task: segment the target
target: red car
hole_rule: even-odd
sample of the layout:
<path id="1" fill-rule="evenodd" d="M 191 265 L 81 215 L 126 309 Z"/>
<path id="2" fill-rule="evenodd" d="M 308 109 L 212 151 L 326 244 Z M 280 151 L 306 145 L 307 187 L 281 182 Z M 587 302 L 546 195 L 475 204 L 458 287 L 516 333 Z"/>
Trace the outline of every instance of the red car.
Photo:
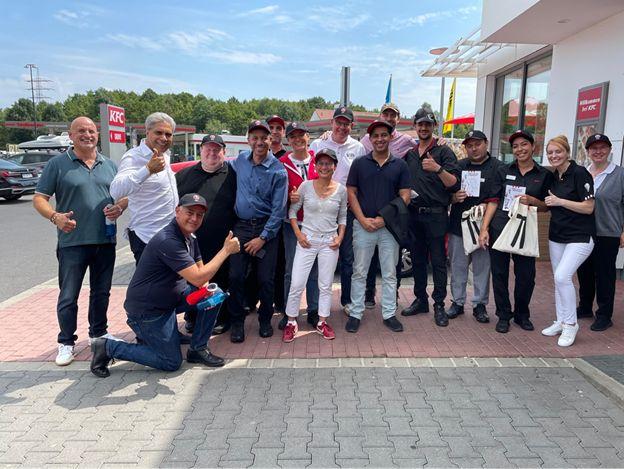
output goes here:
<path id="1" fill-rule="evenodd" d="M 195 165 L 200 160 L 193 160 L 191 161 L 185 161 L 171 164 L 171 168 L 174 173 L 176 173 L 187 167 Z"/>

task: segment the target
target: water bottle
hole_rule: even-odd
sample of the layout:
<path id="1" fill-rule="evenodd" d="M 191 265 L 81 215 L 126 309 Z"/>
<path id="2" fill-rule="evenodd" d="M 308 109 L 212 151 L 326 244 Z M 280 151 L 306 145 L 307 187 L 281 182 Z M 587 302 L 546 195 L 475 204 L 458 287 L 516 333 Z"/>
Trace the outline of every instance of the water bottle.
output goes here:
<path id="1" fill-rule="evenodd" d="M 208 310 L 214 308 L 218 306 L 226 300 L 229 294 L 219 289 L 219 291 L 202 301 L 197 304 L 198 310 Z"/>
<path id="2" fill-rule="evenodd" d="M 115 220 L 111 220 L 107 217 L 105 217 L 105 236 L 108 238 L 114 238 L 116 235 L 116 222 Z M 105 209 L 109 209 L 114 206 L 112 204 L 108 204 Z"/>

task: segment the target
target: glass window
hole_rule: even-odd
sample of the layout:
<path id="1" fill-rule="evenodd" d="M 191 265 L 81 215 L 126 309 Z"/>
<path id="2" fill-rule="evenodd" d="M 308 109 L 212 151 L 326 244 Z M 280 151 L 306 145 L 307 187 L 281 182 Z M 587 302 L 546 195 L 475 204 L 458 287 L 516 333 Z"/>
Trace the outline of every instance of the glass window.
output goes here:
<path id="1" fill-rule="evenodd" d="M 520 122 L 520 112 L 519 114 L 522 87 L 523 77 L 523 68 L 519 68 L 498 78 L 496 82 L 497 88 L 496 110 L 495 121 L 495 134 L 497 137 L 495 140 L 496 149 L 493 149 L 500 157 L 503 161 L 508 162 L 512 161 L 513 157 L 510 146 L 507 140 L 510 134 L 519 128 Z"/>
<path id="2" fill-rule="evenodd" d="M 549 55 L 535 62 L 530 63 L 527 68 L 526 89 L 524 103 L 524 128 L 534 135 L 536 147 L 535 154 L 538 158 L 543 155 L 543 151 L 548 103 L 548 96 L 552 56 Z"/>

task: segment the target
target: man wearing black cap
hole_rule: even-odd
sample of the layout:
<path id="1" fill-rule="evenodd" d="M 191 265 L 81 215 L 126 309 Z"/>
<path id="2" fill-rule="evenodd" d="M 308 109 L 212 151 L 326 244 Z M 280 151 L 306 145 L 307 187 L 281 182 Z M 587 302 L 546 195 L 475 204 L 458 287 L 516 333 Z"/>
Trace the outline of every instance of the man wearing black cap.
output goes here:
<path id="1" fill-rule="evenodd" d="M 429 311 L 427 288 L 427 263 L 430 258 L 433 272 L 434 290 L 432 296 L 434 303 L 434 319 L 437 326 L 448 326 L 448 320 L 445 305 L 447 277 L 445 244 L 444 240 L 448 224 L 448 207 L 451 201 L 451 193 L 458 180 L 457 158 L 449 147 L 439 144 L 433 136 L 433 130 L 436 120 L 432 111 L 421 107 L 416 113 L 414 121 L 418 133 L 419 143 L 417 148 L 407 153 L 405 159 L 409 168 L 412 181 L 413 199 L 410 208 L 410 228 L 413 243 L 411 251 L 413 269 L 415 301 L 400 313 L 405 317 Z"/>
<path id="2" fill-rule="evenodd" d="M 362 144 L 350 136 L 354 120 L 353 112 L 348 107 L 342 106 L 335 110 L 331 121 L 332 131 L 330 139 L 315 139 L 309 148 L 316 153 L 320 150 L 329 148 L 335 152 L 338 158 L 338 162 L 333 179 L 341 184 L 346 185 L 347 179 L 352 162 L 358 157 L 367 153 Z M 347 313 L 349 312 L 349 304 L 351 300 L 351 280 L 353 272 L 353 248 L 352 244 L 354 216 L 352 210 L 347 211 L 347 222 L 344 239 L 340 246 L 340 251 L 339 255 L 341 276 L 341 303 Z"/>
<path id="3" fill-rule="evenodd" d="M 482 131 L 475 130 L 468 132 L 463 142 L 468 157 L 459 161 L 458 166 L 461 173 L 460 179 L 459 190 L 453 194 L 450 216 L 448 245 L 451 275 L 451 291 L 453 300 L 447 314 L 450 320 L 463 313 L 466 299 L 466 288 L 470 264 L 472 264 L 473 280 L 473 315 L 478 322 L 483 323 L 489 322 L 489 318 L 485 307 L 488 303 L 489 295 L 490 259 L 488 251 L 480 248 L 468 255 L 464 252 L 461 222 L 463 213 L 480 204 L 484 213 L 486 205 L 485 201 L 489 196 L 493 179 L 497 168 L 501 164 L 499 160 L 491 157 L 488 151 L 488 143 L 486 135 Z M 477 229 L 474 234 L 477 243 L 479 234 Z"/>
<path id="4" fill-rule="evenodd" d="M 271 145 L 270 149 L 272 154 L 278 159 L 285 155 L 287 151 L 284 147 L 282 142 L 285 136 L 285 132 L 286 124 L 283 118 L 278 115 L 273 115 L 265 119 L 269 127 L 271 135 Z"/>
<path id="5" fill-rule="evenodd" d="M 232 229 L 236 220 L 236 214 L 234 208 L 236 197 L 236 175 L 225 161 L 225 144 L 221 136 L 217 134 L 210 134 L 203 137 L 200 149 L 201 160 L 195 165 L 184 169 L 176 174 L 177 189 L 180 196 L 190 193 L 197 193 L 206 199 L 208 207 L 201 226 L 195 233 L 203 259 L 212 259 L 221 248 L 223 240 Z M 217 334 L 227 331 L 231 327 L 227 305 L 223 304 L 213 332 Z M 218 284 L 224 291 L 228 289 L 229 283 L 229 262 L 225 261 L 212 280 Z M 185 315 L 186 329 L 190 334 L 194 328 L 196 314 L 188 311 Z"/>
<path id="6" fill-rule="evenodd" d="M 400 196 L 406 205 L 410 202 L 410 179 L 406 163 L 389 152 L 389 142 L 394 129 L 387 121 L 375 120 L 367 129 L 373 148 L 372 152 L 354 161 L 351 167 L 347 181 L 348 200 L 355 218 L 353 229 L 354 266 L 351 287 L 351 302 L 349 318 L 345 327 L 347 332 L 357 332 L 365 309 L 365 287 L 367 274 L 374 251 L 378 248 L 382 277 L 382 313 L 384 325 L 395 332 L 403 331 L 403 327 L 396 317 L 396 269 L 399 253 L 399 245 L 392 234 L 387 228 L 380 211 Z"/>
<path id="7" fill-rule="evenodd" d="M 141 344 L 129 343 L 100 338 L 93 341 L 91 347 L 92 353 L 91 372 L 100 378 L 109 376 L 108 363 L 115 358 L 130 361 L 166 371 L 174 371 L 180 368 L 182 360 L 176 314 L 193 307 L 187 304 L 184 295 L 187 290 L 187 282 L 199 289 L 212 279 L 224 261 L 240 249 L 239 241 L 229 232 L 221 250 L 204 266 L 194 233 L 201 225 L 207 206 L 205 199 L 198 194 L 192 193 L 181 197 L 175 211 L 175 218 L 151 238 L 145 248 L 128 288 L 124 306 L 128 316 L 127 323 L 142 340 Z M 187 361 L 213 367 L 224 365 L 224 360 L 212 354 L 207 346 L 218 311 L 218 307 L 199 309 L 190 347 L 187 352 Z"/>
<path id="8" fill-rule="evenodd" d="M 248 128 L 248 142 L 252 151 L 242 152 L 231 164 L 237 175 L 237 191 L 235 207 L 237 219 L 233 230 L 244 248 L 230 259 L 230 296 L 228 305 L 231 318 L 231 341 L 237 343 L 244 341 L 245 299 L 245 278 L 250 264 L 256 268 L 257 284 L 259 288 L 260 306 L 258 310 L 260 336 L 264 338 L 272 336 L 273 332 L 271 320 L 273 314 L 274 280 L 278 244 L 277 236 L 286 214 L 287 180 L 286 171 L 280 162 L 270 151 L 271 139 L 269 125 L 265 121 L 256 120 L 251 122 Z"/>

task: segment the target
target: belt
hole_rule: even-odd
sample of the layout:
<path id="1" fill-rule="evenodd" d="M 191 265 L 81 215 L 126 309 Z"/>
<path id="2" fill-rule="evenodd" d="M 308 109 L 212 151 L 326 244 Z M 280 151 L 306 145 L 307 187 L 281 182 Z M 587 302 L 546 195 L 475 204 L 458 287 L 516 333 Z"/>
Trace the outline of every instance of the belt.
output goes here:
<path id="1" fill-rule="evenodd" d="M 418 214 L 431 214 L 446 213 L 448 208 L 444 207 L 416 207 L 416 210 Z"/>
<path id="2" fill-rule="evenodd" d="M 241 223 L 244 223 L 250 225 L 258 225 L 266 223 L 268 221 L 269 217 L 261 217 L 261 218 L 241 219 L 237 220 Z"/>

